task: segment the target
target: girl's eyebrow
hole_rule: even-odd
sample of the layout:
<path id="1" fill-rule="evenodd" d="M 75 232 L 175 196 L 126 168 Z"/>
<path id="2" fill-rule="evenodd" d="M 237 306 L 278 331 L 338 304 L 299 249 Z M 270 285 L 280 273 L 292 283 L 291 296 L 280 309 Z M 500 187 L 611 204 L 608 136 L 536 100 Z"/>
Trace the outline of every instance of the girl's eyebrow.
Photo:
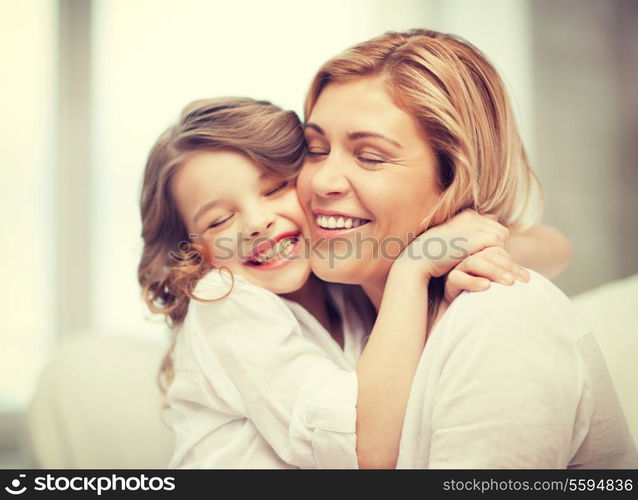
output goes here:
<path id="1" fill-rule="evenodd" d="M 387 142 L 392 145 L 400 149 L 403 149 L 403 146 L 398 142 L 384 135 L 375 132 L 367 131 L 358 131 L 354 132 L 348 133 L 347 138 L 351 141 L 368 138 L 380 139 Z M 324 136 L 326 135 L 324 130 L 318 125 L 310 122 L 305 125 L 303 129 L 311 129 Z"/>
<path id="2" fill-rule="evenodd" d="M 215 199 L 217 200 L 214 200 L 210 201 L 199 208 L 193 218 L 193 221 L 196 223 L 198 219 L 202 215 L 207 211 L 219 204 L 219 200 Z"/>

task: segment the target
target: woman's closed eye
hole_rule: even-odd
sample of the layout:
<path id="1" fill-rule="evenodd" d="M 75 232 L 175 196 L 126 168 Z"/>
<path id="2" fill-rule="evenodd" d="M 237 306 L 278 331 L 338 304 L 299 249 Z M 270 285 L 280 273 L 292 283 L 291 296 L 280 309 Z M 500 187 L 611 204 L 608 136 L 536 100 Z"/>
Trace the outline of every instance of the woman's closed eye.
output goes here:
<path id="1" fill-rule="evenodd" d="M 366 165 L 371 166 L 375 166 L 383 164 L 388 163 L 388 159 L 376 153 L 368 152 L 362 151 L 364 152 L 356 152 L 355 155 L 358 161 Z"/>
<path id="2" fill-rule="evenodd" d="M 358 155 L 357 157 L 361 162 L 371 164 L 379 164 L 386 163 L 386 161 L 387 160 L 376 157 L 374 157 L 366 155 Z"/>
<path id="3" fill-rule="evenodd" d="M 324 149 L 313 148 L 309 148 L 306 154 L 307 157 L 311 157 L 316 158 L 316 157 L 327 156 L 330 152 Z"/>

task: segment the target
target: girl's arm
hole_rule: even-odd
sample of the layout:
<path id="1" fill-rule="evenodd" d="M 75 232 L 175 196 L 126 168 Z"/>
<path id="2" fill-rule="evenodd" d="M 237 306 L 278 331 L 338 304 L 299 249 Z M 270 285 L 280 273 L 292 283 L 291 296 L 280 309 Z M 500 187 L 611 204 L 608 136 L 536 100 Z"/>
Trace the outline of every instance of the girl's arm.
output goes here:
<path id="1" fill-rule="evenodd" d="M 514 261 L 524 266 L 532 269 L 550 278 L 560 273 L 567 265 L 571 259 L 572 253 L 572 248 L 566 237 L 553 227 L 542 225 L 536 225 L 523 232 L 512 232 L 509 244 L 509 251 Z"/>
<path id="2" fill-rule="evenodd" d="M 377 319 L 366 346 L 357 364 L 358 394 L 357 402 L 356 449 L 359 468 L 394 468 L 398 454 L 401 429 L 413 377 L 425 343 L 429 276 L 417 274 L 407 267 L 394 265 L 388 277 Z"/>
<path id="3" fill-rule="evenodd" d="M 428 285 L 431 278 L 442 276 L 467 256 L 493 246 L 504 246 L 509 232 L 491 218 L 481 216 L 471 211 L 465 211 L 444 224 L 429 230 L 412 242 L 395 262 L 389 274 L 383 294 L 377 319 L 367 344 L 357 364 L 358 391 L 357 412 L 357 458 L 360 468 L 395 468 L 397 459 L 402 426 L 413 377 L 425 344 L 428 312 Z M 436 238 L 449 243 L 456 239 L 457 246 L 448 245 L 447 254 L 435 261 L 424 255 L 428 238 Z M 458 249 L 459 236 L 463 238 L 466 254 L 462 256 Z"/>

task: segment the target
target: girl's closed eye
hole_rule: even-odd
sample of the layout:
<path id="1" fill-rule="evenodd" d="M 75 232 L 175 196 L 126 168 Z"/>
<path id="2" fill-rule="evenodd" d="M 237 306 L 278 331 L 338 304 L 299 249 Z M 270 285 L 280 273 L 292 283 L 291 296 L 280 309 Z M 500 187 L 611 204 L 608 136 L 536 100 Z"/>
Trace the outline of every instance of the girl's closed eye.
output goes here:
<path id="1" fill-rule="evenodd" d="M 265 193 L 265 196 L 271 196 L 281 191 L 290 185 L 290 181 L 282 181 L 282 182 L 278 184 L 273 188 L 269 190 Z"/>
<path id="2" fill-rule="evenodd" d="M 217 219 L 210 224 L 209 224 L 207 229 L 209 229 L 219 227 L 232 218 L 234 214 L 231 214 L 221 219 Z"/>

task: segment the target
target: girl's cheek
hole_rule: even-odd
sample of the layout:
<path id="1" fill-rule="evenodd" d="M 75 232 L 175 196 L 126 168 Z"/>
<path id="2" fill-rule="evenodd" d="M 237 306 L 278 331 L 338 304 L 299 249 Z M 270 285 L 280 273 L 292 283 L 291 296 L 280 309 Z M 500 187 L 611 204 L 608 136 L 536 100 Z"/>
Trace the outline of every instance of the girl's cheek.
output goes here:
<path id="1" fill-rule="evenodd" d="M 307 199 L 308 193 L 309 188 L 312 177 L 311 172 L 309 167 L 304 166 L 301 171 L 297 179 L 296 188 L 297 194 L 301 204 L 304 204 Z"/>
<path id="2" fill-rule="evenodd" d="M 286 194 L 285 201 L 284 199 L 286 212 L 292 217 L 296 219 L 300 218 L 305 217 L 302 208 L 299 198 L 298 198 L 296 190 L 290 190 L 290 192 Z"/>
<path id="3" fill-rule="evenodd" d="M 206 246 L 209 252 L 211 264 L 218 267 L 224 265 L 224 263 L 228 263 L 233 257 L 237 255 L 237 251 L 236 238 L 234 238 L 229 235 L 220 234 L 208 239 Z"/>

